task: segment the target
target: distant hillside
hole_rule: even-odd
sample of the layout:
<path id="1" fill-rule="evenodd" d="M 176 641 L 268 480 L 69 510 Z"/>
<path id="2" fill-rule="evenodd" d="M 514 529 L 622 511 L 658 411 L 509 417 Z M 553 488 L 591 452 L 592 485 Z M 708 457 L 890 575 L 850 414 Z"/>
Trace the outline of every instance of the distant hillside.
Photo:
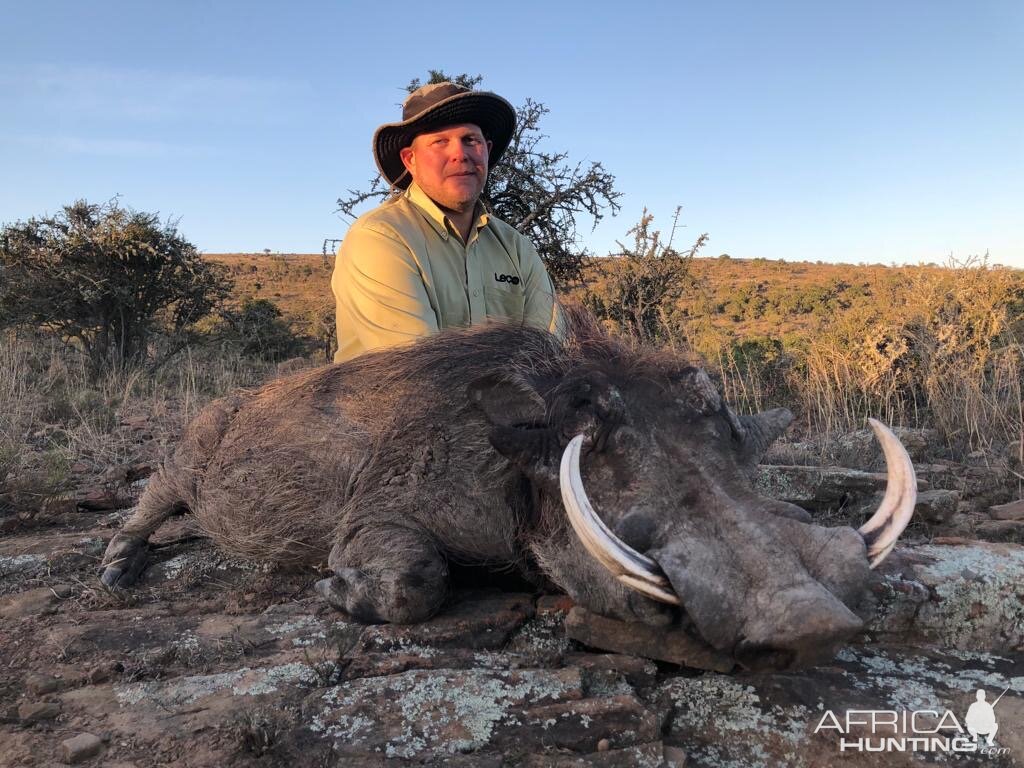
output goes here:
<path id="1" fill-rule="evenodd" d="M 747 411 L 784 403 L 794 409 L 809 428 L 832 432 L 862 425 L 866 416 L 880 416 L 891 423 L 936 425 L 951 443 L 977 448 L 999 444 L 1024 461 L 1024 271 L 975 263 L 961 267 L 857 265 L 736 259 L 725 256 L 692 260 L 685 289 L 677 304 L 663 309 L 666 344 L 689 346 L 719 376 L 727 399 Z M 333 303 L 329 283 L 334 258 L 315 254 L 210 254 L 206 258 L 225 265 L 234 279 L 236 299 L 268 299 L 276 304 L 298 333 L 314 335 L 321 350 L 333 344 Z M 630 265 L 624 259 L 599 259 L 589 265 L 585 284 L 566 292 L 569 298 L 581 301 L 618 296 L 611 287 Z"/>
<path id="2" fill-rule="evenodd" d="M 914 266 L 854 265 L 721 257 L 693 259 L 692 274 L 699 279 L 701 288 L 684 297 L 682 309 L 692 318 L 700 318 L 728 336 L 739 339 L 765 337 L 781 338 L 789 334 L 804 334 L 818 326 L 822 320 L 852 308 L 873 303 L 888 304 L 900 289 L 915 281 L 948 274 L 951 270 L 933 265 Z M 226 265 L 235 283 L 235 295 L 240 299 L 249 297 L 272 300 L 287 317 L 304 317 L 333 302 L 329 285 L 334 258 L 315 254 L 226 253 L 205 255 L 209 260 Z M 993 270 L 1024 286 L 1024 271 L 997 268 Z M 602 279 L 591 269 L 585 289 L 600 291 Z M 585 288 L 574 288 L 568 295 L 579 300 Z M 600 259 L 598 263 L 609 264 L 614 260 Z"/>

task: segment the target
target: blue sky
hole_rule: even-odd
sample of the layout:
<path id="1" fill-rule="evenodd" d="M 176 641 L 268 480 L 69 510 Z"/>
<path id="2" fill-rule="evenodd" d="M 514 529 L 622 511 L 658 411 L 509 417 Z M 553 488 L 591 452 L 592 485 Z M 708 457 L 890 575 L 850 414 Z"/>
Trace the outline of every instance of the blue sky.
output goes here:
<path id="1" fill-rule="evenodd" d="M 483 74 L 483 86 L 518 104 L 530 96 L 551 109 L 543 124 L 549 146 L 582 161 L 600 160 L 618 179 L 623 212 L 583 234 L 592 251 L 608 252 L 647 207 L 667 230 L 675 205 L 683 205 L 684 240 L 709 232 L 706 255 L 856 262 L 936 262 L 990 252 L 992 262 L 1024 268 L 1024 3 L 1019 1 L 873 0 L 813 2 L 691 2 L 462 4 L 311 2 L 56 2 L 4 3 L 0 72 L 0 223 L 51 213 L 78 197 L 100 202 L 117 195 L 126 206 L 180 218 L 180 231 L 204 251 L 318 252 L 324 238 L 342 236 L 348 223 L 335 213 L 335 200 L 349 188 L 364 187 L 375 172 L 369 146 L 376 125 L 398 119 L 403 85 L 431 68 Z"/>

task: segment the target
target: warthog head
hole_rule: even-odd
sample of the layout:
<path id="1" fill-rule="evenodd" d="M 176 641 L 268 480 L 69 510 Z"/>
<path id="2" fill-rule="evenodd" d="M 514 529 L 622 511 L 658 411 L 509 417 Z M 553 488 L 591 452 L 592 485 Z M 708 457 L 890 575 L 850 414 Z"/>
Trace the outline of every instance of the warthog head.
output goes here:
<path id="1" fill-rule="evenodd" d="M 553 497 L 560 497 L 573 529 L 586 549 L 622 584 L 662 603 L 680 606 L 677 621 L 721 652 L 754 669 L 802 667 L 828 658 L 863 625 L 853 611 L 864 591 L 870 571 L 886 555 L 909 520 L 916 494 L 913 468 L 902 446 L 886 427 L 871 421 L 888 460 L 889 486 L 879 511 L 860 529 L 816 526 L 799 507 L 757 495 L 751 488 L 756 463 L 793 417 L 785 408 L 739 417 L 724 403 L 703 369 L 686 366 L 658 365 L 623 371 L 603 364 L 588 370 L 577 370 L 549 386 L 524 376 L 477 383 L 471 392 L 492 418 L 491 443 Z"/>

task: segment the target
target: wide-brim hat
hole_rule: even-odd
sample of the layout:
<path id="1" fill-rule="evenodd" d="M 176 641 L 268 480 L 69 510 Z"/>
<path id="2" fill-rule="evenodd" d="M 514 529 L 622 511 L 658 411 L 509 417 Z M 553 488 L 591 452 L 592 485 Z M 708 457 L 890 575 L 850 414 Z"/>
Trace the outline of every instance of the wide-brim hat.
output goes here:
<path id="1" fill-rule="evenodd" d="M 494 93 L 472 90 L 451 82 L 443 82 L 420 87 L 403 102 L 403 121 L 381 125 L 375 132 L 373 139 L 374 158 L 381 174 L 389 184 L 405 190 L 412 181 L 400 157 L 400 150 L 410 145 L 416 135 L 453 125 L 467 123 L 478 125 L 486 138 L 492 142 L 489 158 L 489 168 L 493 168 L 500 160 L 511 140 L 515 128 L 516 112 L 510 103 Z"/>

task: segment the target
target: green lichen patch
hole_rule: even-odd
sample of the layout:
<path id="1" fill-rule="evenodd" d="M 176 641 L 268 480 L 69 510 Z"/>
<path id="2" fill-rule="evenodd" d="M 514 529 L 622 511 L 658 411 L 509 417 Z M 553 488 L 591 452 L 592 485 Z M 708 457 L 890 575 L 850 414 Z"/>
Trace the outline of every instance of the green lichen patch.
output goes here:
<path id="1" fill-rule="evenodd" d="M 978 543 L 970 546 L 920 546 L 914 552 L 928 556 L 932 561 L 916 568 L 918 579 L 933 589 L 937 599 L 922 605 L 915 618 L 914 630 L 945 647 L 968 651 L 983 650 L 999 653 L 1013 650 L 1024 646 L 1024 547 L 1015 545 Z"/>
<path id="2" fill-rule="evenodd" d="M 524 709 L 579 698 L 581 691 L 580 673 L 575 670 L 494 671 L 471 669 L 467 670 L 412 671 L 381 678 L 366 678 L 349 681 L 313 698 L 308 719 L 310 730 L 348 748 L 378 752 L 388 757 L 412 758 L 428 754 L 453 754 L 478 750 L 489 744 L 498 729 L 519 727 Z"/>
<path id="3" fill-rule="evenodd" d="M 168 709 L 189 704 L 211 695 L 227 692 L 237 696 L 253 696 L 275 692 L 283 684 L 311 685 L 317 682 L 316 673 L 307 665 L 300 662 L 257 669 L 244 668 L 216 674 L 182 677 L 167 681 L 151 681 L 114 685 L 114 691 L 117 701 L 123 706 L 131 706 L 143 702 Z"/>
<path id="4" fill-rule="evenodd" d="M 803 765 L 799 754 L 812 723 L 812 711 L 801 704 L 781 705 L 761 696 L 755 687 L 744 681 L 724 675 L 709 673 L 696 678 L 679 678 L 666 682 L 656 694 L 671 701 L 674 711 L 670 734 L 687 742 L 687 750 L 696 764 L 725 768 L 743 768 L 770 764 Z"/>

